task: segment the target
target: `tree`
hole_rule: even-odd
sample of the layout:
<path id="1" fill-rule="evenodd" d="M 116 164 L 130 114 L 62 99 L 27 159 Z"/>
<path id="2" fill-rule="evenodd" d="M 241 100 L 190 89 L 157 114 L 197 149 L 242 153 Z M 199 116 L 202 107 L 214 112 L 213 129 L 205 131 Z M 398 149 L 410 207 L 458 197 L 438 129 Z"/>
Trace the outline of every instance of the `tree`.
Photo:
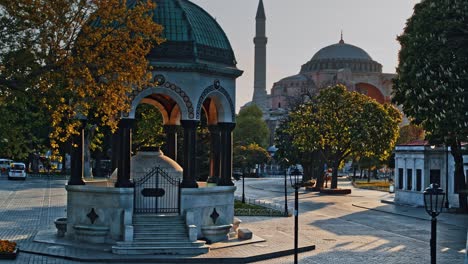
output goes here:
<path id="1" fill-rule="evenodd" d="M 249 171 L 254 168 L 256 164 L 265 164 L 270 160 L 270 156 L 268 152 L 263 148 L 257 144 L 253 143 L 246 146 L 235 146 L 233 153 L 233 162 L 235 167 L 246 169 Z M 242 172 L 245 173 L 245 171 Z"/>
<path id="2" fill-rule="evenodd" d="M 153 21 L 152 14 L 155 4 L 151 0 L 137 1 L 128 1 L 112 0 L 53 0 L 36 1 L 20 0 L 14 1 L 0 0 L 0 88 L 3 92 L 35 90 L 50 112 L 53 129 L 51 135 L 54 147 L 58 147 L 57 140 L 63 142 L 72 134 L 76 134 L 79 123 L 74 121 L 78 114 L 87 117 L 90 124 L 109 127 L 115 130 L 121 113 L 127 112 L 129 108 L 128 94 L 134 89 L 144 88 L 150 79 L 148 63 L 146 56 L 154 45 L 163 41 L 161 37 L 162 27 Z"/>
<path id="3" fill-rule="evenodd" d="M 292 143 L 301 151 L 307 153 L 319 151 L 328 163 L 329 167 L 333 168 L 333 172 L 331 188 L 337 188 L 337 171 L 342 162 L 355 153 L 361 153 L 361 156 L 370 157 L 377 157 L 381 160 L 387 158 L 394 146 L 398 135 L 398 125 L 401 121 L 401 114 L 391 105 L 381 105 L 371 98 L 356 92 L 350 92 L 341 84 L 321 90 L 316 99 L 303 105 L 290 114 L 291 122 L 288 133 L 293 136 Z"/>
<path id="4" fill-rule="evenodd" d="M 29 92 L 20 93 L 16 92 L 0 95 L 0 156 L 12 158 L 13 160 L 22 161 L 26 163 L 31 154 L 36 152 L 38 153 L 45 152 L 48 148 L 48 135 L 50 131 L 50 120 L 41 106 L 35 99 L 34 95 Z"/>
<path id="5" fill-rule="evenodd" d="M 134 150 L 137 151 L 142 147 L 161 147 L 165 139 L 163 128 L 163 121 L 162 116 L 158 109 L 151 105 L 146 104 L 142 104 L 137 107 L 136 114 L 136 119 L 135 132 L 132 141 Z"/>
<path id="6" fill-rule="evenodd" d="M 242 109 L 239 113 L 236 120 L 236 127 L 234 131 L 234 144 L 246 146 L 255 143 L 265 148 L 268 146 L 269 132 L 268 127 L 263 118 L 263 114 L 261 110 L 255 105 L 251 105 Z"/>
<path id="7" fill-rule="evenodd" d="M 421 126 L 412 124 L 410 124 L 400 128 L 399 138 L 398 139 L 397 144 L 403 144 L 408 143 L 412 141 L 418 140 L 422 140 L 425 138 L 425 134 L 424 130 Z"/>
<path id="8" fill-rule="evenodd" d="M 468 212 L 467 187 L 463 170 L 463 153 L 462 142 L 468 141 L 468 48 L 468 2 L 464 0 L 443 1 L 433 0 L 426 0 L 416 5 L 412 17 L 408 19 L 406 27 L 402 35 L 397 38 L 401 45 L 397 75 L 395 80 L 394 101 L 402 105 L 404 113 L 412 118 L 412 122 L 423 127 L 430 142 L 435 143 L 443 143 L 451 147 L 451 152 L 455 161 L 455 189 L 459 196 L 459 203 L 461 208 Z"/>

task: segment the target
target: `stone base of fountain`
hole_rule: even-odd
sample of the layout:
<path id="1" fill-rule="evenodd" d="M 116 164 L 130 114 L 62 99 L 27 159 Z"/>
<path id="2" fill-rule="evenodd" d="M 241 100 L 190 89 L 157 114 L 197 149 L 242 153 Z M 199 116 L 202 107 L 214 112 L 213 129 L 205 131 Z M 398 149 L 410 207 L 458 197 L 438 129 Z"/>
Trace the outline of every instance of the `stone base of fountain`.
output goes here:
<path id="1" fill-rule="evenodd" d="M 230 225 L 220 225 L 206 226 L 202 226 L 202 232 L 204 236 L 208 241 L 210 243 L 214 243 L 222 241 L 228 240 L 228 233 L 229 233 L 232 226 L 232 224 L 228 224 Z"/>

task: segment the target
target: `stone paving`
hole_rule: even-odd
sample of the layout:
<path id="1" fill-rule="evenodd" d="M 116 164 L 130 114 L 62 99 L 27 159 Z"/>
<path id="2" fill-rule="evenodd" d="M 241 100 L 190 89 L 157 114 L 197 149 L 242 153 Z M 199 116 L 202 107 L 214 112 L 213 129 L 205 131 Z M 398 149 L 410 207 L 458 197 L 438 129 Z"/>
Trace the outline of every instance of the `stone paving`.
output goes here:
<path id="1" fill-rule="evenodd" d="M 353 190 L 353 194 L 348 196 L 323 196 L 312 193 L 302 193 L 300 199 L 300 246 L 317 245 L 317 250 L 300 254 L 300 263 L 360 263 L 429 263 L 429 249 L 430 223 L 419 208 L 403 208 L 393 205 L 380 204 L 379 200 L 385 198 L 386 193 L 363 190 Z M 54 219 L 65 215 L 66 194 L 63 180 L 28 179 L 24 182 L 18 181 L 7 181 L 3 176 L 0 180 L 0 239 L 10 239 L 25 245 L 30 243 L 39 230 L 54 228 L 53 223 Z M 249 228 L 257 235 L 267 240 L 267 242 L 228 248 L 217 249 L 202 257 L 216 258 L 221 257 L 233 257 L 272 252 L 293 248 L 293 218 L 243 217 L 242 228 Z M 442 217 L 438 227 L 439 234 L 438 263 L 463 263 L 468 221 L 468 217 L 462 216 L 447 215 Z M 266 180 L 249 180 L 246 184 L 247 197 L 281 203 L 283 200 L 281 179 L 268 179 Z M 76 261 L 52 257 L 29 254 L 22 251 L 16 261 L 1 261 L 1 263 L 39 263 L 43 264 L 54 263 L 81 263 Z M 293 257 L 288 256 L 256 263 L 292 263 Z M 289 192 L 289 206 L 292 206 L 292 196 Z M 451 222 L 452 217 L 458 220 Z"/>

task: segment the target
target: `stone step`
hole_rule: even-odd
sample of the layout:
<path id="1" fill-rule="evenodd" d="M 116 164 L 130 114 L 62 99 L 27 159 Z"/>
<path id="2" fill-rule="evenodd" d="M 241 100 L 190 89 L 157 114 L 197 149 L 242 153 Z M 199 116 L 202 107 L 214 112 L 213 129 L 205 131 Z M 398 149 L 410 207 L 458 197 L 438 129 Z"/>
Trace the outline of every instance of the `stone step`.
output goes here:
<path id="1" fill-rule="evenodd" d="M 138 214 L 133 216 L 133 219 L 153 219 L 165 221 L 180 220 L 184 220 L 184 217 L 182 216 L 163 216 L 148 214 Z"/>
<path id="2" fill-rule="evenodd" d="M 205 246 L 199 247 L 162 247 L 140 246 L 123 247 L 117 246 L 113 246 L 112 251 L 114 254 L 127 255 L 155 254 L 168 255 L 199 255 L 204 254 L 209 252 L 209 247 Z"/>
<path id="3" fill-rule="evenodd" d="M 137 228 L 133 230 L 135 234 L 142 234 L 146 233 L 151 234 L 164 234 L 168 233 L 173 234 L 175 233 L 186 234 L 188 233 L 186 229 L 165 229 L 163 230 L 159 229 L 153 230 L 155 229 L 148 229 L 144 228 L 140 229 L 141 228 Z"/>
<path id="4" fill-rule="evenodd" d="M 145 231 L 154 232 L 161 232 L 172 231 L 183 232 L 187 232 L 187 228 L 178 226 L 174 227 L 157 227 L 147 226 L 143 227 L 137 226 L 139 227 L 135 226 L 134 227 L 135 232 Z"/>
<path id="5" fill-rule="evenodd" d="M 142 232 L 138 233 L 134 233 L 134 238 L 136 239 L 145 238 L 164 239 L 183 238 L 188 238 L 188 234 L 186 233 L 157 233 L 145 232 Z"/>
<path id="6" fill-rule="evenodd" d="M 116 245 L 120 247 L 127 247 L 131 246 L 140 247 L 188 247 L 199 247 L 204 246 L 206 242 L 205 241 L 185 242 L 166 242 L 168 241 L 162 242 L 153 242 L 137 241 L 134 241 L 130 242 L 117 242 Z"/>
<path id="7" fill-rule="evenodd" d="M 144 237 L 147 236 L 153 236 L 157 237 L 164 236 L 187 236 L 187 232 L 183 231 L 173 231 L 169 230 L 165 231 L 155 231 L 143 230 L 139 230 L 134 232 L 134 236 Z"/>
<path id="8" fill-rule="evenodd" d="M 138 242 L 152 242 L 156 243 L 167 242 L 190 242 L 188 236 L 184 236 L 186 237 L 158 237 L 160 238 L 154 237 L 134 237 L 133 241 Z"/>

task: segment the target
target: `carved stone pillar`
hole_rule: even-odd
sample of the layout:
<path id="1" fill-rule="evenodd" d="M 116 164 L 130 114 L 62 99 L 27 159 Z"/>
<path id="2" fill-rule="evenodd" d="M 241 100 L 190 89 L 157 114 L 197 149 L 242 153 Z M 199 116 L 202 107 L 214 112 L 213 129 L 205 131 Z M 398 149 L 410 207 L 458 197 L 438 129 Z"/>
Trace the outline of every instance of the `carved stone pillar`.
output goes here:
<path id="1" fill-rule="evenodd" d="M 210 132 L 210 172 L 209 177 L 207 181 L 209 183 L 217 183 L 219 179 L 220 175 L 220 131 L 218 126 L 216 125 L 209 125 L 208 128 Z"/>
<path id="2" fill-rule="evenodd" d="M 83 181 L 84 165 L 84 131 L 86 124 L 86 120 L 80 120 L 81 124 L 79 128 L 79 135 L 73 135 L 71 139 L 72 140 L 71 153 L 71 173 L 70 178 L 67 185 L 85 185 L 85 182 Z"/>
<path id="3" fill-rule="evenodd" d="M 183 180 L 181 186 L 183 188 L 198 188 L 198 185 L 196 181 L 197 166 L 196 161 L 196 129 L 199 121 L 195 120 L 182 120 L 181 122 L 184 132 L 184 153 L 183 176 Z"/>
<path id="4" fill-rule="evenodd" d="M 180 126 L 174 125 L 164 125 L 163 128 L 166 135 L 166 139 L 165 146 L 164 154 L 168 157 L 172 159 L 177 162 L 177 135 L 178 127 Z"/>
<path id="5" fill-rule="evenodd" d="M 217 123 L 220 130 L 220 142 L 221 146 L 220 157 L 220 168 L 221 174 L 218 183 L 219 186 L 233 186 L 234 184 L 231 179 L 232 177 L 232 150 L 233 152 L 232 143 L 232 132 L 235 127 L 235 123 Z"/>
<path id="6" fill-rule="evenodd" d="M 120 141 L 118 166 L 117 181 L 114 187 L 121 188 L 130 188 L 134 186 L 134 185 L 130 180 L 131 153 L 132 137 L 132 132 L 135 120 L 133 119 L 124 118 L 120 120 L 119 127 L 119 143 Z"/>

